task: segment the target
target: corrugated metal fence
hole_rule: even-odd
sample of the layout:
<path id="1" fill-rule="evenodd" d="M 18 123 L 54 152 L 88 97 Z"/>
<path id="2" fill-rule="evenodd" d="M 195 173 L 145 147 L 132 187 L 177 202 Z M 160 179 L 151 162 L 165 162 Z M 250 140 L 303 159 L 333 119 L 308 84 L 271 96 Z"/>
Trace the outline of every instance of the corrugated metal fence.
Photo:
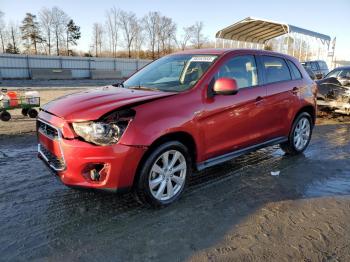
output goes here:
<path id="1" fill-rule="evenodd" d="M 78 57 L 54 56 L 28 55 L 0 54 L 0 78 L 7 79 L 26 78 L 31 79 L 31 69 L 70 69 L 72 72 L 72 77 L 77 79 L 82 78 L 91 78 L 91 70 L 109 70 L 120 71 L 122 76 L 126 77 L 152 61 L 150 60 L 133 59 L 113 58 Z"/>

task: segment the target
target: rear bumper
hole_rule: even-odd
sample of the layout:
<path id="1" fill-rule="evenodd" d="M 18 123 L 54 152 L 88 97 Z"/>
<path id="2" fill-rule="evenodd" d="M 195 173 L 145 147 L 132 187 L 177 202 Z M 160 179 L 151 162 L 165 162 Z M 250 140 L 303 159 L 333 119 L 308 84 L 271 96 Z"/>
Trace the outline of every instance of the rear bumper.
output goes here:
<path id="1" fill-rule="evenodd" d="M 108 146 L 96 146 L 77 139 L 64 139 L 59 128 L 39 118 L 38 121 L 46 123 L 57 130 L 58 134 L 54 139 L 38 129 L 38 156 L 58 177 L 66 186 L 74 187 L 100 189 L 107 191 L 118 191 L 132 186 L 138 165 L 146 149 L 141 147 L 128 146 L 119 144 Z M 91 179 L 91 172 L 96 169 L 100 175 L 98 180 Z"/>

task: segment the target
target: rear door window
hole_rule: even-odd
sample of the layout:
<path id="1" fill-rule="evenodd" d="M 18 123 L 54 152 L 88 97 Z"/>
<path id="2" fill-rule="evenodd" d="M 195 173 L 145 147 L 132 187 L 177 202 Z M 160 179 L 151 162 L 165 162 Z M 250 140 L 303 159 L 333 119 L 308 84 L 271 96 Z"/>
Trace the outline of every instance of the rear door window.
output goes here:
<path id="1" fill-rule="evenodd" d="M 302 77 L 302 75 L 297 67 L 292 61 L 288 60 L 287 61 L 287 62 L 291 70 L 292 74 L 292 78 L 295 79 L 301 79 Z"/>
<path id="2" fill-rule="evenodd" d="M 272 83 L 276 82 L 287 81 L 292 79 L 291 76 L 289 69 L 284 59 L 278 57 L 268 56 L 262 56 L 262 61 L 264 73 L 265 73 L 266 83 Z"/>

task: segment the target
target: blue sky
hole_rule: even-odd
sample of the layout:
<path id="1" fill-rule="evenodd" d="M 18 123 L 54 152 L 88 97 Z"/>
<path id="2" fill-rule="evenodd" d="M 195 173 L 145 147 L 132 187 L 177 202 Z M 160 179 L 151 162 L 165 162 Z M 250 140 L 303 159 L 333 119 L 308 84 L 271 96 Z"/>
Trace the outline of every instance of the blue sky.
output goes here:
<path id="1" fill-rule="evenodd" d="M 350 0 L 317 1 L 297 0 L 290 1 L 272 0 L 259 1 L 255 0 L 244 1 L 224 0 L 175 0 L 171 1 L 167 0 L 121 0 L 117 1 L 107 0 L 69 0 L 0 0 L 0 8 L 5 14 L 5 19 L 20 22 L 23 18 L 26 12 L 38 13 L 43 6 L 50 7 L 57 6 L 62 9 L 81 26 L 82 37 L 79 43 L 79 48 L 86 50 L 90 47 L 91 39 L 92 23 L 97 22 L 104 23 L 105 11 L 111 7 L 115 6 L 125 10 L 135 12 L 137 16 L 141 17 L 150 11 L 158 11 L 167 16 L 172 17 L 177 24 L 179 29 L 192 24 L 196 21 L 203 21 L 205 25 L 205 33 L 210 39 L 214 39 L 216 31 L 248 16 L 273 20 L 283 22 L 321 33 L 330 35 L 332 38 L 336 36 L 337 40 L 336 53 L 337 59 L 345 59 L 350 60 L 350 33 L 349 22 Z"/>

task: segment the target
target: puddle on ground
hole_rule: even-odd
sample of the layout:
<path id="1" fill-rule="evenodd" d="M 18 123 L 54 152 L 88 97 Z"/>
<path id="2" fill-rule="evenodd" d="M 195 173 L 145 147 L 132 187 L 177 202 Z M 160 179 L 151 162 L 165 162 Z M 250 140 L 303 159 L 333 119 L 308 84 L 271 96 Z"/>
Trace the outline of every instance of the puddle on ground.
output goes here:
<path id="1" fill-rule="evenodd" d="M 344 195 L 350 195 L 350 172 L 344 172 L 341 174 L 337 174 L 337 176 L 335 177 L 331 177 L 325 180 L 321 180 L 314 183 L 308 186 L 305 191 L 304 196 L 307 197 L 319 197 L 323 196 Z"/>

